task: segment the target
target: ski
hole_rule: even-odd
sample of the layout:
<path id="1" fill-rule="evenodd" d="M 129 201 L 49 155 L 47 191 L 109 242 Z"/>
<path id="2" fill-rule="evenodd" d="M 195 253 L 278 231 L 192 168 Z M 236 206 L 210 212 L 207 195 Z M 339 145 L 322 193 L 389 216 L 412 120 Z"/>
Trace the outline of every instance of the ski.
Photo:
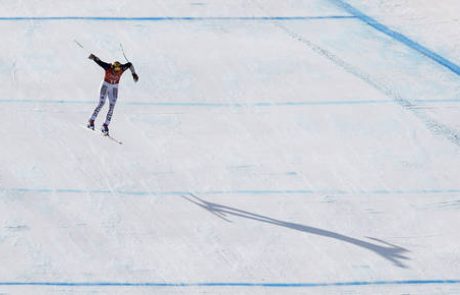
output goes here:
<path id="1" fill-rule="evenodd" d="M 102 133 L 103 136 L 106 137 L 112 141 L 121 145 L 122 143 L 122 142 L 111 136 L 112 135 Z"/>
<path id="2" fill-rule="evenodd" d="M 100 134 L 104 137 L 118 144 L 122 145 L 123 143 L 117 139 L 108 134 L 104 134 L 103 132 L 98 132 L 97 130 L 89 128 L 85 125 L 81 125 L 81 127 L 89 131 L 90 131 L 95 134 L 99 133 Z"/>

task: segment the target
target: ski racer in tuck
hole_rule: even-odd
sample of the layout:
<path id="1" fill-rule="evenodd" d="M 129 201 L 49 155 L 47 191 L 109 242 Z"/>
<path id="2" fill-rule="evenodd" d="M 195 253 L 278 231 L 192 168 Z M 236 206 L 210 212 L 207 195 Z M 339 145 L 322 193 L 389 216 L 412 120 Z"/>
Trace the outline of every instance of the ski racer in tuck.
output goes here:
<path id="1" fill-rule="evenodd" d="M 108 135 L 109 131 L 108 127 L 110 123 L 115 105 L 117 100 L 118 94 L 118 87 L 119 81 L 123 73 L 128 69 L 130 69 L 134 81 L 137 82 L 139 78 L 135 71 L 134 66 L 129 62 L 125 64 L 121 64 L 120 62 L 116 61 L 111 64 L 102 61 L 96 56 L 94 54 L 90 54 L 88 58 L 94 61 L 105 70 L 104 80 L 101 86 L 100 93 L 99 102 L 92 114 L 88 122 L 87 128 L 94 130 L 94 123 L 101 109 L 104 106 L 107 95 L 109 99 L 109 109 L 106 118 L 105 122 L 103 123 L 101 131 L 102 131 L 104 135 Z"/>

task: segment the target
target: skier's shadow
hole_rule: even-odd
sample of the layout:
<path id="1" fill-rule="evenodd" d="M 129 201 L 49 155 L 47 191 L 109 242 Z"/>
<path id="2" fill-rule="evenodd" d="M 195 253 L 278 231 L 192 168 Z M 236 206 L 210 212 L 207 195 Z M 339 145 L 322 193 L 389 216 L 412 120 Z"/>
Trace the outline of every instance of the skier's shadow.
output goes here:
<path id="1" fill-rule="evenodd" d="M 342 241 L 367 249 L 390 261 L 395 265 L 402 268 L 408 268 L 403 262 L 410 259 L 404 254 L 410 251 L 409 250 L 375 238 L 366 237 L 381 244 L 378 244 L 354 238 L 334 232 L 300 224 L 282 221 L 265 216 L 214 203 L 205 201 L 190 193 L 190 197 L 184 196 L 184 198 L 224 220 L 228 222 L 232 222 L 225 217 L 230 216 L 235 216 L 275 225 L 303 232 L 331 238 Z"/>

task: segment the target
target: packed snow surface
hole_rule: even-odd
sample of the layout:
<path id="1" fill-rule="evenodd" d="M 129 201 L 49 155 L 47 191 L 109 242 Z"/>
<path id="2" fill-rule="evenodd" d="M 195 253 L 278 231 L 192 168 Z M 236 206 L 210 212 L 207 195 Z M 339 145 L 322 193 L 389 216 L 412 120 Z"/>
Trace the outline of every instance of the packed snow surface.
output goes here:
<path id="1" fill-rule="evenodd" d="M 459 1 L 405 0 L 310 0 L 268 1 L 218 0 L 70 1 L 0 1 L 0 120 L 0 294 L 460 294 L 460 68 Z M 134 83 L 128 70 L 122 78 L 110 132 L 120 145 L 84 127 L 98 101 L 103 70 L 87 57 L 91 52 L 107 62 L 125 61 L 120 44 L 140 75 L 139 83 Z M 96 121 L 98 130 L 105 117 L 107 104 Z"/>

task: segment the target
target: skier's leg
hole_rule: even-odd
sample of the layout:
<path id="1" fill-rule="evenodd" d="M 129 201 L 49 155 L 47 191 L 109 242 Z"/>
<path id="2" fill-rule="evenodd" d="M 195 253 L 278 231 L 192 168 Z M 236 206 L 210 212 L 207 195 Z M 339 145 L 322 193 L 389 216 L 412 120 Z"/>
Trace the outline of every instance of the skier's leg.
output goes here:
<path id="1" fill-rule="evenodd" d="M 105 83 L 103 83 L 100 90 L 100 98 L 99 102 L 92 115 L 90 119 L 90 121 L 94 121 L 96 118 L 98 114 L 104 105 L 106 100 L 107 93 L 108 87 Z"/>
<path id="2" fill-rule="evenodd" d="M 113 113 L 115 105 L 117 100 L 118 92 L 118 88 L 117 86 L 113 86 L 108 92 L 109 102 L 109 110 L 106 117 L 106 121 L 105 121 L 104 125 L 108 126 L 110 123 Z"/>

